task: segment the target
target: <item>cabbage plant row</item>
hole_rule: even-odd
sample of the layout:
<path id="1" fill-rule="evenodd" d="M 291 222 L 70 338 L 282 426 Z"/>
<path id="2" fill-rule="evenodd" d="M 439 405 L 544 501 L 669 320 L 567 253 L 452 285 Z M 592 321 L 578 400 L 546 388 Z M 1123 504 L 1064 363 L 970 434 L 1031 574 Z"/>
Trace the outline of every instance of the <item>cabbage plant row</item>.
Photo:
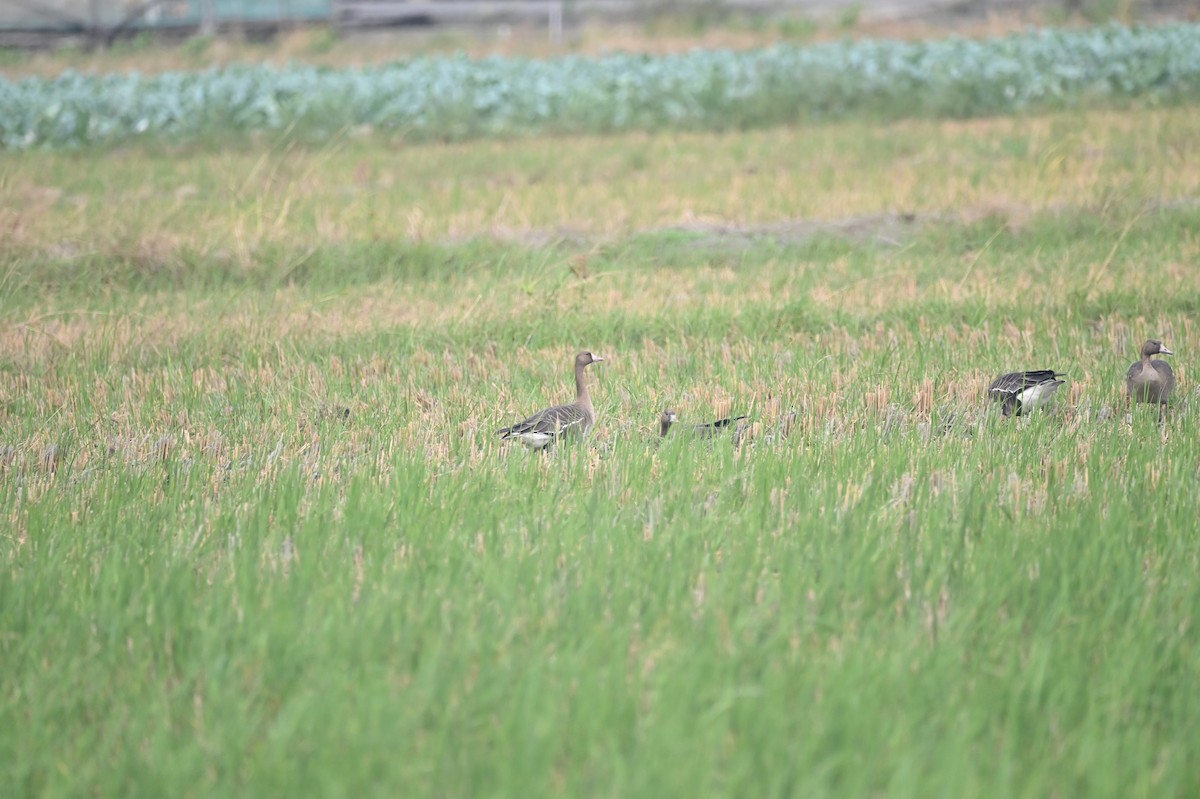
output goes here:
<path id="1" fill-rule="evenodd" d="M 178 140 L 206 135 L 286 130 L 316 140 L 350 129 L 380 129 L 415 138 L 455 138 L 533 133 L 742 127 L 861 114 L 883 117 L 984 115 L 1141 96 L 1184 98 L 1200 96 L 1200 24 L 1164 27 L 1108 26 L 1079 31 L 1045 30 L 986 40 L 950 39 L 912 43 L 889 41 L 842 42 L 807 46 L 782 45 L 754 51 L 702 51 L 662 56 L 619 54 L 546 60 L 451 57 L 422 58 L 363 68 L 234 66 L 193 73 L 83 75 L 71 71 L 54 78 L 0 79 L 0 141 L 5 149 L 76 146 L 154 136 Z"/>

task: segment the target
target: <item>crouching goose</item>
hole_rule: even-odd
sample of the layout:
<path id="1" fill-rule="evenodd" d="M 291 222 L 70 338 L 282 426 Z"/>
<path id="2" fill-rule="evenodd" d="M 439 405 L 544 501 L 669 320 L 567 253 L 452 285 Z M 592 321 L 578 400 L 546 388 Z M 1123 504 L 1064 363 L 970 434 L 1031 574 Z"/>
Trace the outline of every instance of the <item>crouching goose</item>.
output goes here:
<path id="1" fill-rule="evenodd" d="M 1003 374 L 994 381 L 987 391 L 993 400 L 1002 402 L 1002 412 L 1004 416 L 1019 415 L 1046 405 L 1065 381 L 1059 378 L 1066 377 L 1065 373 L 1058 373 L 1053 370 L 1033 370 Z"/>
<path id="2" fill-rule="evenodd" d="M 1151 339 L 1146 342 L 1141 350 L 1141 359 L 1130 366 L 1127 372 L 1127 405 L 1133 402 L 1155 403 L 1159 405 L 1159 415 L 1161 421 L 1175 383 L 1173 371 L 1170 365 L 1161 360 L 1152 360 L 1152 355 L 1173 355 L 1172 351 L 1166 348 L 1160 340 Z"/>
<path id="3" fill-rule="evenodd" d="M 729 417 L 703 424 L 691 425 L 691 434 L 701 438 L 711 438 L 719 434 L 741 420 L 746 419 L 747 415 Z M 676 413 L 670 409 L 666 409 L 660 418 L 660 437 L 666 437 L 671 426 L 677 421 Z"/>
<path id="4" fill-rule="evenodd" d="M 558 405 L 542 410 L 521 422 L 497 431 L 503 440 L 515 439 L 534 450 L 543 450 L 561 436 L 585 437 L 594 425 L 596 414 L 585 381 L 584 370 L 589 364 L 601 362 L 605 359 L 590 352 L 580 352 L 575 360 L 576 399 L 573 403 Z"/>

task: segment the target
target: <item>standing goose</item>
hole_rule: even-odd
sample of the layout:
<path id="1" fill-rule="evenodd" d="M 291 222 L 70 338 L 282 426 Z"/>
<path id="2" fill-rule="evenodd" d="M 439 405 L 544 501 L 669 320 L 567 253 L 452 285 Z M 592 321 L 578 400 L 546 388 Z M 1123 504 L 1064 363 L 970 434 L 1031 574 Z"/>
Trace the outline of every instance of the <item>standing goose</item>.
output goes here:
<path id="1" fill-rule="evenodd" d="M 1159 419 L 1163 418 L 1170 395 L 1174 387 L 1175 381 L 1172 367 L 1163 360 L 1152 360 L 1152 355 L 1173 355 L 1172 351 L 1166 348 L 1160 340 L 1150 339 L 1141 348 L 1141 359 L 1130 366 L 1127 372 L 1127 405 L 1136 402 L 1155 403 L 1159 405 Z"/>
<path id="2" fill-rule="evenodd" d="M 712 438 L 734 425 L 734 423 L 747 418 L 746 414 L 740 416 L 723 418 L 709 423 L 693 425 L 691 429 L 694 436 L 701 438 Z M 666 437 L 672 424 L 677 421 L 676 413 L 670 409 L 666 409 L 660 418 L 660 437 Z"/>
<path id="3" fill-rule="evenodd" d="M 1058 373 L 1053 370 L 1034 370 L 1003 374 L 994 381 L 988 389 L 989 395 L 993 400 L 1002 402 L 1002 412 L 1004 416 L 1021 415 L 1025 411 L 1031 411 L 1047 404 L 1065 381 L 1059 378 L 1066 377 L 1065 373 Z"/>
<path id="4" fill-rule="evenodd" d="M 576 399 L 573 403 L 558 405 L 542 410 L 519 423 L 497 431 L 503 440 L 516 439 L 533 450 L 543 450 L 561 436 L 573 435 L 583 438 L 595 424 L 596 414 L 585 382 L 584 369 L 592 363 L 601 362 L 605 359 L 586 351 L 578 354 L 575 360 Z"/>

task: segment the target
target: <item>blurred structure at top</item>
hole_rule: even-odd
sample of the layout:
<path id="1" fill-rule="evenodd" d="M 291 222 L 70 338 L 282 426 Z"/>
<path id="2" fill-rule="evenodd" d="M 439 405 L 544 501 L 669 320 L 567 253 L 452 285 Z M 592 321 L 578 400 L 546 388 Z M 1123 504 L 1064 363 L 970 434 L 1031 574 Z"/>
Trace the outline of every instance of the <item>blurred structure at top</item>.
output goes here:
<path id="1" fill-rule="evenodd" d="M 37 44 L 63 36 L 84 36 L 92 44 L 109 44 L 123 37 L 144 32 L 211 35 L 224 30 L 269 34 L 281 28 L 308 23 L 331 23 L 347 29 L 422 24 L 472 24 L 523 20 L 545 22 L 551 39 L 561 39 L 565 20 L 618 19 L 625 20 L 690 13 L 788 14 L 816 18 L 851 14 L 862 20 L 915 20 L 935 16 L 984 16 L 994 14 L 1044 11 L 1053 14 L 1088 14 L 1101 6 L 1123 17 L 1184 10 L 1196 0 L 6 0 L 0 3 L 0 33 L 7 44 Z"/>
<path id="2" fill-rule="evenodd" d="M 209 35 L 230 27 L 272 29 L 282 24 L 331 21 L 336 0 L 10 0 L 0 4 L 0 30 L 17 35 L 24 33 L 31 43 L 53 35 L 85 35 L 94 43 L 109 43 L 123 36 L 145 31 L 154 31 Z"/>

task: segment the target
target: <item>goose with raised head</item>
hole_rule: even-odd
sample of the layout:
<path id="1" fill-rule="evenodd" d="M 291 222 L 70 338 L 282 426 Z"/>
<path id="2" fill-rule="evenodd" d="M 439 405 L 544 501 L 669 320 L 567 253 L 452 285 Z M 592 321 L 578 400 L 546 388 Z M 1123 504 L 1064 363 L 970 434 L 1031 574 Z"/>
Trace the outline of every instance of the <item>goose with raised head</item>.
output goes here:
<path id="1" fill-rule="evenodd" d="M 1161 340 L 1149 339 L 1142 347 L 1140 360 L 1130 366 L 1126 375 L 1127 404 L 1134 402 L 1156 403 L 1159 407 L 1159 415 L 1162 419 L 1175 384 L 1175 378 L 1171 366 L 1163 360 L 1151 358 L 1155 355 L 1174 355 L 1172 351 L 1166 348 Z"/>
<path id="2" fill-rule="evenodd" d="M 515 439 L 534 450 L 542 450 L 562 437 L 575 437 L 582 438 L 590 432 L 596 421 L 595 410 L 587 388 L 584 370 L 591 364 L 604 361 L 604 358 L 587 351 L 578 354 L 575 359 L 576 398 L 574 402 L 555 406 L 539 411 L 521 422 L 497 431 L 503 440 Z"/>
<path id="3" fill-rule="evenodd" d="M 691 425 L 690 430 L 693 435 L 702 438 L 711 438 L 730 428 L 737 422 L 747 418 L 746 414 L 734 417 L 729 417 L 702 424 Z M 665 437 L 673 424 L 677 423 L 677 415 L 672 409 L 665 409 L 660 419 L 660 437 Z"/>
<path id="4" fill-rule="evenodd" d="M 1053 370 L 1032 370 L 1004 374 L 999 377 L 989 386 L 988 393 L 993 400 L 1002 403 L 1002 412 L 1004 416 L 1018 416 L 1048 404 L 1064 381 L 1065 373 L 1059 373 Z"/>

